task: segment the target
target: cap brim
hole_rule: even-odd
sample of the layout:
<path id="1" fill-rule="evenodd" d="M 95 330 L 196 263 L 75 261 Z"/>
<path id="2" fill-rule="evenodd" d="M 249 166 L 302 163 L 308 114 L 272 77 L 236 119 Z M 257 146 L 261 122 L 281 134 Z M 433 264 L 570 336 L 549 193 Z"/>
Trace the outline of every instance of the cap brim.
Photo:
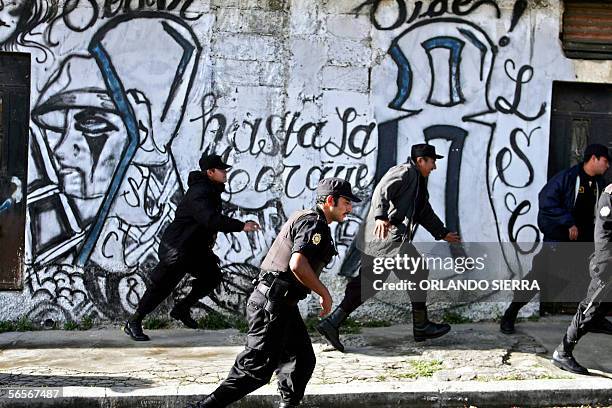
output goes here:
<path id="1" fill-rule="evenodd" d="M 436 153 L 435 158 L 438 159 L 443 159 L 444 157 L 445 156 L 437 155 Z"/>
<path id="2" fill-rule="evenodd" d="M 347 195 L 341 194 L 342 197 L 344 197 L 352 202 L 358 203 L 362 201 L 362 200 L 353 194 Z"/>

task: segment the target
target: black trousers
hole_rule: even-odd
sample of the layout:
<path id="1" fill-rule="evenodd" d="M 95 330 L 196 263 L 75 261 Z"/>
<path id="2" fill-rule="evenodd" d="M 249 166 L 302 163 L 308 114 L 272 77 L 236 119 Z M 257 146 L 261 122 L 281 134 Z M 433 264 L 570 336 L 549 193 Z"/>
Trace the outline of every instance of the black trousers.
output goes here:
<path id="1" fill-rule="evenodd" d="M 271 301 L 256 288 L 248 299 L 247 308 L 248 331 L 246 348 L 238 356 L 226 379 L 212 394 L 219 405 L 224 406 L 238 400 L 269 382 L 274 371 L 278 379 L 278 387 L 282 401 L 298 405 L 304 395 L 305 389 L 314 369 L 316 361 L 310 338 L 297 306 L 297 300 L 289 303 L 285 300 Z"/>
<path id="2" fill-rule="evenodd" d="M 219 259 L 211 252 L 198 259 L 197 265 L 193 260 L 180 259 L 171 263 L 161 260 L 152 271 L 150 275 L 151 283 L 147 288 L 143 296 L 140 300 L 136 312 L 142 317 L 150 313 L 169 296 L 184 277 L 188 273 L 197 278 L 192 281 L 192 285 L 190 293 L 176 305 L 188 308 L 196 304 L 198 300 L 207 295 L 220 284 L 222 276 L 219 266 Z"/>
<path id="3" fill-rule="evenodd" d="M 566 332 L 566 340 L 570 343 L 575 344 L 586 334 L 590 331 L 591 325 L 599 319 L 604 319 L 609 312 L 612 311 L 612 303 L 610 303 L 610 293 L 609 288 L 607 294 L 595 300 L 588 310 L 585 309 L 593 299 L 596 292 L 599 287 L 600 279 L 596 277 L 591 280 L 587 293 L 587 296 L 579 305 L 576 313 Z M 607 285 L 612 285 L 612 282 L 608 282 Z"/>
<path id="4" fill-rule="evenodd" d="M 409 292 L 413 310 L 424 310 L 426 305 L 427 292 L 420 289 L 419 282 L 428 279 L 429 273 L 428 269 L 421 267 L 414 271 L 402 269 L 385 270 L 381 273 L 374 273 L 374 267 L 375 257 L 364 253 L 361 259 L 361 266 L 358 275 L 350 280 L 347 284 L 345 290 L 345 295 L 339 307 L 348 314 L 351 313 L 368 300 L 375 296 L 377 292 L 374 287 L 374 281 L 379 280 L 386 281 L 392 272 L 400 279 L 411 281 L 416 283 L 416 289 Z M 412 244 L 408 243 L 398 244 L 390 252 L 415 258 L 420 258 L 421 255 Z"/>

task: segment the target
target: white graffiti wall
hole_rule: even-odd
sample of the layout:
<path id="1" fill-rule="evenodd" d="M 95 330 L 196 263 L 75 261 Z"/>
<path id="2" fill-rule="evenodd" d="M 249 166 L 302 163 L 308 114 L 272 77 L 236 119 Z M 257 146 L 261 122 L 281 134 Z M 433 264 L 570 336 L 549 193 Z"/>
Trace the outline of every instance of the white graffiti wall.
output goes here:
<path id="1" fill-rule="evenodd" d="M 284 220 L 294 210 L 313 205 L 315 186 L 320 178 L 334 175 L 348 179 L 365 200 L 346 223 L 333 229 L 340 255 L 323 279 L 334 288 L 336 302 L 342 297 L 344 276 L 354 272 L 354 263 L 345 261 L 376 181 L 391 166 L 407 159 L 411 144 L 428 141 L 445 156 L 429 180 L 432 206 L 448 226 L 470 242 L 537 242 L 537 193 L 546 180 L 552 81 L 573 78 L 573 64 L 563 56 L 558 37 L 561 6 L 557 1 L 433 0 L 358 1 L 204 0 L 18 0 L 0 12 L 2 51 L 32 53 L 32 83 L 30 137 L 27 189 L 26 265 L 23 291 L 0 293 L 0 317 L 5 320 L 25 315 L 33 319 L 78 320 L 85 315 L 117 321 L 133 311 L 148 282 L 148 271 L 155 262 L 160 238 L 186 188 L 186 178 L 203 152 L 221 153 L 233 165 L 224 197 L 229 215 L 257 220 L 264 229 L 256 234 L 220 234 L 216 250 L 223 262 L 224 282 L 202 306 L 240 313 L 258 266 Z M 385 303 L 373 300 L 360 313 L 385 311 Z M 514 270 L 529 267 L 509 258 Z M 432 240 L 423 230 L 417 240 Z M 179 298 L 186 282 L 174 295 Z"/>

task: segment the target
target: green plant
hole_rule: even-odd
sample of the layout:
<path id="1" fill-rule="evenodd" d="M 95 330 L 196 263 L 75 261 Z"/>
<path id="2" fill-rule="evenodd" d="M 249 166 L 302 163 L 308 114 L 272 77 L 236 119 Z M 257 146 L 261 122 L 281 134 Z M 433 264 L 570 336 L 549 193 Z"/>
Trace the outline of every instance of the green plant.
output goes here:
<path id="1" fill-rule="evenodd" d="M 237 329 L 241 333 L 246 333 L 248 330 L 248 323 L 244 317 L 240 316 L 236 316 L 231 319 L 231 323 L 233 328 Z"/>
<path id="2" fill-rule="evenodd" d="M 76 322 L 72 321 L 68 321 L 63 324 L 63 330 L 71 331 L 76 330 L 77 330 L 79 326 L 78 325 Z"/>
<path id="3" fill-rule="evenodd" d="M 232 322 L 222 314 L 218 312 L 210 310 L 205 316 L 201 317 L 198 321 L 198 328 L 202 329 L 215 330 L 219 330 L 233 328 Z"/>
<path id="4" fill-rule="evenodd" d="M 442 369 L 442 362 L 438 360 L 411 360 L 410 364 L 412 367 L 414 374 L 418 377 L 430 377 L 436 372 Z"/>
<path id="5" fill-rule="evenodd" d="M 163 329 L 169 327 L 169 320 L 165 318 L 151 317 L 143 321 L 143 328 L 148 330 Z"/>
<path id="6" fill-rule="evenodd" d="M 452 324 L 461 324 L 468 323 L 472 322 L 472 320 L 459 314 L 459 313 L 452 311 L 448 311 L 444 313 L 443 320 L 445 323 Z"/>
<path id="7" fill-rule="evenodd" d="M 92 328 L 93 326 L 93 319 L 91 316 L 87 315 L 82 318 L 80 323 L 79 326 L 79 330 L 88 330 Z"/>
<path id="8" fill-rule="evenodd" d="M 367 320 L 369 321 L 360 322 L 361 327 L 374 328 L 385 327 L 389 327 L 393 324 L 389 321 L 385 320 Z"/>
<path id="9" fill-rule="evenodd" d="M 27 317 L 23 316 L 15 322 L 15 330 L 20 332 L 27 331 L 33 331 L 37 329 L 36 325 L 34 325 L 32 321 L 30 321 Z"/>
<path id="10" fill-rule="evenodd" d="M 355 320 L 351 318 L 347 318 L 344 323 L 340 326 L 340 333 L 343 334 L 359 334 L 361 331 L 362 324 L 358 321 Z"/>
<path id="11" fill-rule="evenodd" d="M 15 323 L 11 321 L 0 321 L 0 333 L 6 332 L 10 332 L 15 331 Z"/>

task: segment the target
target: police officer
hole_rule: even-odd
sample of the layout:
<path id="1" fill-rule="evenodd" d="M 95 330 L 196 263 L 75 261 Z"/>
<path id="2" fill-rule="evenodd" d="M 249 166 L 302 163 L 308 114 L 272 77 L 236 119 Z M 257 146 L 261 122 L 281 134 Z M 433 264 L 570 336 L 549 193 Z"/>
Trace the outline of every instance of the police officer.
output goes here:
<path id="1" fill-rule="evenodd" d="M 538 225 L 543 234 L 544 243 L 539 253 L 534 257 L 531 271 L 522 279 L 530 281 L 546 281 L 547 285 L 544 297 L 554 296 L 562 292 L 572 274 L 587 269 L 586 259 L 593 251 L 592 244 L 594 237 L 595 211 L 599 197 L 605 186 L 603 174 L 608 170 L 610 158 L 608 148 L 600 144 L 591 144 L 585 148 L 582 162 L 558 173 L 549 180 L 539 193 Z M 515 324 L 519 311 L 538 293 L 534 291 L 515 291 L 512 302 L 506 310 L 500 322 L 500 331 L 505 334 L 515 333 Z M 612 333 L 612 323 L 602 318 L 598 323 L 597 331 Z M 558 242 L 582 242 L 571 247 Z"/>
<path id="2" fill-rule="evenodd" d="M 294 212 L 284 225 L 271 247 L 261 266 L 261 273 L 247 304 L 247 318 L 249 327 L 245 349 L 237 358 L 226 380 L 206 399 L 197 403 L 195 407 L 224 407 L 268 383 L 272 375 L 276 371 L 281 399 L 280 407 L 297 407 L 304 395 L 305 389 L 314 369 L 316 360 L 309 335 L 298 310 L 297 303 L 312 291 L 319 294 L 323 316 L 331 311 L 332 299 L 328 290 L 319 279 L 320 272 L 331 260 L 336 253 L 329 226 L 333 221 L 342 222 L 352 210 L 352 203 L 361 201 L 352 192 L 350 183 L 340 178 L 328 178 L 320 181 L 317 188 L 317 204 L 315 208 Z"/>
<path id="3" fill-rule="evenodd" d="M 212 251 L 218 232 L 258 231 L 260 227 L 255 221 L 243 222 L 223 215 L 221 195 L 224 189 L 227 178 L 227 169 L 231 167 L 222 161 L 221 156 L 204 154 L 199 161 L 200 171 L 193 171 L 189 174 L 188 183 L 189 189 L 177 207 L 175 218 L 165 231 L 162 237 L 158 252 L 159 262 L 150 275 L 151 283 L 140 300 L 135 313 L 129 318 L 124 327 L 124 332 L 136 341 L 148 341 L 149 337 L 142 331 L 142 320 L 158 306 L 174 289 L 188 272 L 195 277 L 190 293 L 172 308 L 170 316 L 182 322 L 188 327 L 196 329 L 198 324 L 190 315 L 191 307 L 218 286 L 222 277 L 219 265 L 219 259 Z"/>
<path id="4" fill-rule="evenodd" d="M 411 243 L 414 227 L 419 223 L 437 240 L 442 239 L 449 242 L 460 242 L 460 237 L 455 233 L 448 230 L 434 212 L 428 201 L 427 180 L 429 175 L 436 167 L 435 161 L 444 156 L 437 155 L 434 146 L 427 144 L 416 144 L 411 147 L 411 156 L 407 163 L 392 167 L 382 178 L 375 189 L 368 215 L 365 221 L 362 261 L 359 275 L 347 283 L 344 299 L 331 315 L 320 322 L 316 329 L 338 350 L 344 352 L 344 347 L 339 339 L 339 328 L 349 315 L 369 298 L 373 297 L 376 292 L 372 290 L 374 257 L 392 257 L 398 254 L 405 254 L 413 258 L 419 258 L 420 254 Z M 419 289 L 418 282 L 427 279 L 428 271 L 422 267 L 413 273 L 408 273 L 407 279 L 417 282 L 417 290 L 410 292 L 413 318 L 413 334 L 416 341 L 422 341 L 442 336 L 450 331 L 450 325 L 431 322 L 427 317 L 426 292 Z M 402 271 L 394 271 L 401 278 Z M 377 279 L 385 277 L 381 274 Z"/>
<path id="5" fill-rule="evenodd" d="M 554 352 L 552 360 L 555 365 L 564 370 L 579 374 L 589 374 L 588 370 L 577 362 L 573 355 L 574 348 L 582 336 L 589 332 L 593 332 L 597 325 L 612 309 L 610 301 L 610 288 L 612 284 L 612 183 L 605 188 L 598 202 L 597 213 L 595 224 L 595 251 L 589 263 L 591 279 L 586 298 L 579 304 L 578 309 L 561 343 Z"/>

